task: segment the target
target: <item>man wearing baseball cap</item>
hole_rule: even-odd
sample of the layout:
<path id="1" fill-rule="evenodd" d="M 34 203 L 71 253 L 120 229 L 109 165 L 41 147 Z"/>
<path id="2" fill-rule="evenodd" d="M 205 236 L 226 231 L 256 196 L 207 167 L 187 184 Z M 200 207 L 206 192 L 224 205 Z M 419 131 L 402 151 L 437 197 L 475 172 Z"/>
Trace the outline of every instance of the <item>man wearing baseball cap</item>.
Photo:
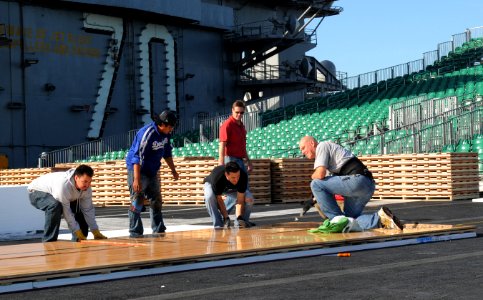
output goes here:
<path id="1" fill-rule="evenodd" d="M 172 147 L 170 143 L 171 134 L 177 122 L 176 114 L 169 110 L 165 110 L 161 113 L 153 116 L 153 122 L 141 128 L 137 133 L 126 157 L 126 162 L 128 173 L 128 184 L 130 192 L 131 205 L 128 212 L 129 220 L 129 229 L 130 237 L 134 238 L 143 236 L 143 226 L 141 218 L 141 213 L 144 208 L 144 203 L 145 197 L 150 203 L 150 214 L 152 233 L 164 233 L 166 229 L 163 219 L 162 212 L 162 202 L 160 188 L 160 181 L 158 173 L 161 166 L 161 159 L 163 159 L 171 170 L 174 179 L 176 180 L 180 177 L 176 170 L 172 157 Z"/>

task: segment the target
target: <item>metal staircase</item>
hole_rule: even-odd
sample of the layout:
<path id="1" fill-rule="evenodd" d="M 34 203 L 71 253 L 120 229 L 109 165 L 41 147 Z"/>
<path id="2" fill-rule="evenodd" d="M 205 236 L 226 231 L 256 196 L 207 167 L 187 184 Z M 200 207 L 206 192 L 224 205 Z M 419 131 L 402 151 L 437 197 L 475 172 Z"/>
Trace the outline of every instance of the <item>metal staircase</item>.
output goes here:
<path id="1" fill-rule="evenodd" d="M 305 42 L 310 43 L 317 28 L 326 16 L 338 15 L 343 9 L 339 7 L 331 7 L 332 1 L 280 1 L 261 1 L 264 2 L 275 2 L 279 5 L 292 5 L 296 9 L 301 9 L 303 5 L 308 5 L 298 18 L 291 16 L 285 21 L 276 20 L 272 18 L 267 20 L 271 25 L 266 22 L 260 22 L 242 25 L 235 27 L 234 31 L 226 35 L 226 40 L 228 49 L 232 50 L 239 59 L 234 61 L 234 67 L 241 72 L 297 44 Z M 315 18 L 321 18 L 314 30 L 306 33 L 305 29 Z M 300 27 L 300 20 L 305 18 L 309 18 L 307 22 Z"/>
<path id="2" fill-rule="evenodd" d="M 237 77 L 237 86 L 245 92 L 251 94 L 251 100 L 257 101 L 261 99 L 258 95 L 263 94 L 264 99 L 280 94 L 281 90 L 289 86 L 295 89 L 305 89 L 310 93 L 319 93 L 330 91 L 340 90 L 342 86 L 336 76 L 313 57 L 303 57 L 297 60 L 274 56 L 298 44 L 304 44 L 311 48 L 317 45 L 316 30 L 325 17 L 339 14 L 343 9 L 339 7 L 332 7 L 333 1 L 268 1 L 261 1 L 261 4 L 281 6 L 285 7 L 288 16 L 276 18 L 272 17 L 265 20 L 235 26 L 232 32 L 225 34 L 225 45 L 231 56 L 228 60 Z M 317 17 L 318 19 L 315 29 L 306 29 Z M 299 16 L 289 13 L 294 11 L 299 12 Z"/>

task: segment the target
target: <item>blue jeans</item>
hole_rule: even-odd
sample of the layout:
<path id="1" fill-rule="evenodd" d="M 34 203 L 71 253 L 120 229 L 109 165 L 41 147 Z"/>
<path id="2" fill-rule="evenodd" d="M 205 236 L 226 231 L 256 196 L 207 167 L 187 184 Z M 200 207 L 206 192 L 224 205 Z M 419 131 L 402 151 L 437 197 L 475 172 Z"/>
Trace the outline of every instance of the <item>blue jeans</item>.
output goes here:
<path id="1" fill-rule="evenodd" d="M 146 197 L 150 203 L 150 216 L 152 231 L 154 233 L 161 233 L 165 232 L 166 228 L 164 224 L 162 213 L 162 203 L 159 177 L 155 176 L 151 177 L 141 174 L 141 184 L 142 188 L 139 193 L 134 192 L 132 187 L 134 175 L 132 170 L 128 170 L 128 183 L 130 194 L 131 205 L 128 211 L 129 223 L 129 231 L 131 237 L 138 237 L 143 235 L 143 226 L 141 216 L 144 206 L 144 198 Z"/>
<path id="2" fill-rule="evenodd" d="M 34 190 L 29 192 L 29 198 L 32 205 L 37 208 L 45 212 L 44 235 L 42 239 L 43 242 L 48 242 L 57 241 L 58 236 L 60 227 L 61 217 L 63 212 L 63 208 L 61 203 L 55 199 L 52 195 L 44 192 Z"/>
<path id="3" fill-rule="evenodd" d="M 215 195 L 213 191 L 211 183 L 207 182 L 204 185 L 204 190 L 205 204 L 208 212 L 212 220 L 214 228 L 219 228 L 223 227 L 223 217 L 218 208 L 218 203 Z M 237 193 L 227 193 L 224 201 L 228 215 L 232 210 L 236 204 L 237 197 Z M 248 222 L 252 210 L 253 202 L 245 202 L 244 212 L 242 218 Z M 239 225 L 235 217 L 234 225 Z"/>
<path id="4" fill-rule="evenodd" d="M 361 230 L 371 229 L 379 226 L 379 217 L 377 213 L 371 214 L 366 214 L 362 215 L 363 210 L 373 195 L 375 188 L 375 184 L 373 180 L 363 175 L 350 175 L 346 176 L 328 176 L 321 180 L 317 179 L 312 180 L 311 185 L 312 192 L 325 215 L 330 219 L 336 216 L 341 215 L 354 218 Z M 342 212 L 334 197 L 335 193 L 344 196 L 344 212 Z"/>

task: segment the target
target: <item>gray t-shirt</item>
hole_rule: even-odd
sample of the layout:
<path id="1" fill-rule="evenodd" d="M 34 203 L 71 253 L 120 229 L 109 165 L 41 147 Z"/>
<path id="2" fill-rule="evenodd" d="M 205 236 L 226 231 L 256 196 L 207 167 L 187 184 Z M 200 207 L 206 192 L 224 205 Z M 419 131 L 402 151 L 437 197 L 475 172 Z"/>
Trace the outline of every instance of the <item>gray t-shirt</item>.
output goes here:
<path id="1" fill-rule="evenodd" d="M 326 167 L 329 172 L 334 173 L 338 173 L 343 165 L 354 156 L 350 151 L 335 143 L 327 141 L 319 143 L 316 149 L 314 168 L 315 169 L 321 166 Z"/>

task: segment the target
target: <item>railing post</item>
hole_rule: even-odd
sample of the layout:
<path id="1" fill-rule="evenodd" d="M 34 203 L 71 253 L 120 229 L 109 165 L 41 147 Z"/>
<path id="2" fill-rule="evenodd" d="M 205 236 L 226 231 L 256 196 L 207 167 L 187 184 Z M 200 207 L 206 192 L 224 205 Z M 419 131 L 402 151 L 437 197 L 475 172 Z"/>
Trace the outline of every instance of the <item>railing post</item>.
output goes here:
<path id="1" fill-rule="evenodd" d="M 466 29 L 465 31 L 466 37 L 466 42 L 469 42 L 471 39 L 471 33 L 470 29 Z"/>

